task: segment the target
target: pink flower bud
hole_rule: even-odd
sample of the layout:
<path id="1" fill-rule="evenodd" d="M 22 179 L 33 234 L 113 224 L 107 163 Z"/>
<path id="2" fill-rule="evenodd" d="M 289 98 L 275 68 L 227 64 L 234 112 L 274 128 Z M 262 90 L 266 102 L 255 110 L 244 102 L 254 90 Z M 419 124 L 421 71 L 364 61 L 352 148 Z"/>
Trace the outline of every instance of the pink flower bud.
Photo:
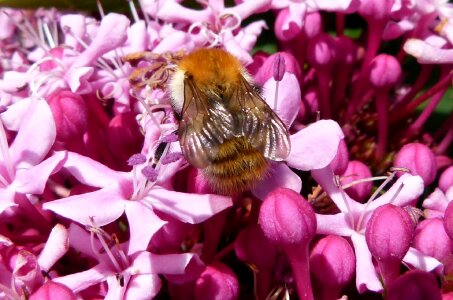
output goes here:
<path id="1" fill-rule="evenodd" d="M 384 0 L 386 1 L 378 0 L 366 0 L 361 2 L 360 6 L 358 11 L 361 16 L 368 20 L 372 20 L 376 21 L 380 20 L 384 20 L 390 17 L 391 10 L 393 5 L 395 1 L 393 0 Z"/>
<path id="2" fill-rule="evenodd" d="M 111 151 L 114 155 L 119 161 L 127 161 L 130 156 L 136 153 L 140 152 L 141 148 L 143 144 L 143 136 L 140 132 L 137 122 L 133 113 L 128 112 L 116 115 L 111 120 L 109 124 L 108 133 L 108 140 Z"/>
<path id="3" fill-rule="evenodd" d="M 445 230 L 444 226 L 444 222 L 439 218 L 434 218 L 430 219 L 427 219 L 421 222 L 417 227 L 415 233 L 414 243 L 414 247 L 422 252 L 423 254 L 431 256 L 439 260 L 441 260 L 447 255 L 451 253 L 452 247 L 452 242 Z"/>
<path id="4" fill-rule="evenodd" d="M 452 240 L 453 238 L 453 201 L 450 201 L 445 211 L 443 221 L 444 219 L 444 227 L 445 231 Z"/>
<path id="5" fill-rule="evenodd" d="M 316 218 L 312 208 L 302 196 L 292 190 L 285 188 L 278 188 L 268 194 L 260 209 L 259 222 L 264 233 L 267 238 L 276 243 L 281 245 L 306 244 L 314 237 L 316 230 Z"/>
<path id="6" fill-rule="evenodd" d="M 337 54 L 336 52 L 336 62 L 337 64 L 346 65 L 352 65 L 356 62 L 357 58 L 357 46 L 351 38 L 344 36 L 339 36 L 335 41 Z"/>
<path id="7" fill-rule="evenodd" d="M 335 42 L 332 36 L 325 33 L 321 33 L 311 39 L 308 45 L 307 53 L 307 57 L 308 61 L 314 68 L 319 69 L 327 69 L 331 67 L 335 61 L 335 54 L 336 56 L 335 47 Z"/>
<path id="8" fill-rule="evenodd" d="M 334 174 L 339 175 L 343 174 L 346 170 L 348 168 L 349 160 L 349 154 L 347 146 L 345 141 L 342 139 L 339 144 L 338 150 L 336 155 L 332 161 L 331 164 Z"/>
<path id="9" fill-rule="evenodd" d="M 196 281 L 195 290 L 195 299 L 198 300 L 206 299 L 207 300 L 211 299 L 216 300 L 228 300 L 237 299 L 239 294 L 239 282 L 234 272 L 221 262 L 216 262 L 206 267 L 205 270 Z"/>
<path id="10" fill-rule="evenodd" d="M 440 290 L 436 281 L 435 277 L 430 273 L 415 269 L 416 270 L 410 270 L 388 285 L 387 294 L 386 300 L 399 300 L 403 299 L 422 300 L 441 300 L 442 298 Z"/>
<path id="11" fill-rule="evenodd" d="M 291 17 L 290 11 L 287 7 L 278 12 L 275 22 L 274 28 L 276 37 L 281 41 L 288 41 L 294 39 L 301 32 L 302 28 L 302 20 L 300 20 L 299 24 L 293 21 Z"/>
<path id="12" fill-rule="evenodd" d="M 403 209 L 397 206 L 390 204 L 386 204 L 376 209 L 373 213 L 366 227 L 366 241 L 372 255 L 379 261 L 386 260 L 395 260 L 400 261 L 406 254 L 412 241 L 414 233 L 414 224 L 408 213 Z"/>
<path id="13" fill-rule="evenodd" d="M 395 158 L 393 166 L 398 167 L 403 167 L 409 169 L 413 174 L 418 175 L 423 178 L 425 186 L 426 186 L 433 182 L 435 178 L 436 174 L 436 162 L 435 157 L 432 151 L 426 146 L 422 144 L 418 143 L 409 143 L 400 149 Z"/>
<path id="14" fill-rule="evenodd" d="M 30 296 L 29 300 L 49 300 L 58 299 L 75 300 L 76 298 L 75 294 L 66 286 L 60 283 L 49 280 Z"/>
<path id="15" fill-rule="evenodd" d="M 323 31 L 322 20 L 321 14 L 317 11 L 312 11 L 314 12 L 310 12 L 305 15 L 305 22 L 303 28 L 304 33 L 305 33 L 308 38 L 312 38 L 317 35 L 321 32 Z"/>
<path id="16" fill-rule="evenodd" d="M 399 274 L 401 261 L 408 251 L 412 241 L 414 233 L 414 224 L 408 213 L 403 209 L 397 206 L 390 204 L 386 204 L 376 209 L 373 213 L 366 227 L 366 242 L 371 253 L 376 259 L 378 264 L 379 270 L 386 286 L 395 279 Z"/>
<path id="17" fill-rule="evenodd" d="M 390 55 L 384 54 L 380 54 L 372 60 L 370 67 L 369 79 L 371 84 L 377 89 L 388 89 L 392 87 L 400 80 L 402 72 L 401 67 L 399 63 L 396 58 Z"/>
<path id="18" fill-rule="evenodd" d="M 67 90 L 60 90 L 54 92 L 47 97 L 47 101 L 51 109 L 55 122 L 56 126 L 57 140 L 64 142 L 70 142 L 81 139 L 83 134 L 87 131 L 88 125 L 88 110 L 84 99 L 79 95 Z"/>
<path id="19" fill-rule="evenodd" d="M 366 165 L 359 161 L 350 161 L 346 170 L 342 176 L 341 182 L 343 186 L 357 180 L 369 178 L 372 176 L 370 169 Z M 363 182 L 361 183 L 357 183 L 345 189 L 346 193 L 352 198 L 357 201 L 362 202 L 369 198 L 371 192 L 372 186 L 372 182 Z"/>
<path id="20" fill-rule="evenodd" d="M 453 166 L 451 166 L 444 170 L 440 176 L 438 186 L 445 194 L 449 188 L 453 186 Z"/>
<path id="21" fill-rule="evenodd" d="M 333 235 L 328 235 L 317 242 L 313 248 L 310 255 L 310 262 L 311 270 L 315 277 L 321 282 L 324 287 L 323 294 L 323 299 L 338 299 L 342 288 L 351 281 L 355 273 L 355 267 L 356 259 L 352 248 L 347 240 L 341 237 Z"/>

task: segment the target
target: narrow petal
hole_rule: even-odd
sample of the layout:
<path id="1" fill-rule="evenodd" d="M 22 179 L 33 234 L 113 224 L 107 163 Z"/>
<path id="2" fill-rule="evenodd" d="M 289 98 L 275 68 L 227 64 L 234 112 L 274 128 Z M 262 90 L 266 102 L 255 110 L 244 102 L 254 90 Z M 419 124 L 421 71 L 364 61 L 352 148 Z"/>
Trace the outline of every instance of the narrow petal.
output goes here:
<path id="1" fill-rule="evenodd" d="M 31 103 L 28 111 L 25 115 L 21 123 L 20 128 L 16 137 L 10 148 L 11 159 L 16 168 L 27 168 L 38 164 L 45 157 L 55 141 L 56 133 L 56 128 L 52 113 L 49 106 L 46 101 L 36 100 Z"/>
<path id="2" fill-rule="evenodd" d="M 268 176 L 259 183 L 252 191 L 254 195 L 260 199 L 264 199 L 268 193 L 278 187 L 285 187 L 293 190 L 298 193 L 302 190 L 302 182 L 299 176 L 295 173 L 284 163 L 273 163 Z"/>
<path id="3" fill-rule="evenodd" d="M 181 23 L 186 23 L 190 24 L 200 22 L 210 22 L 213 18 L 211 9 L 207 8 L 202 10 L 196 10 L 188 8 L 180 4 L 175 1 L 167 1 L 162 2 L 162 5 L 159 9 L 156 16 L 160 19 L 164 20 L 168 22 Z"/>
<path id="4" fill-rule="evenodd" d="M 108 267 L 102 264 L 99 264 L 89 270 L 60 277 L 53 279 L 53 281 L 63 284 L 70 288 L 73 292 L 77 293 L 87 288 L 96 284 L 105 281 L 106 277 L 113 274 Z"/>
<path id="5" fill-rule="evenodd" d="M 4 188 L 0 188 L 0 213 L 2 213 L 6 208 L 18 205 L 14 202 L 15 196 L 16 194 L 14 190 L 9 188 L 5 189 Z"/>
<path id="6" fill-rule="evenodd" d="M 449 201 L 445 194 L 438 188 L 436 188 L 423 202 L 423 208 L 428 209 L 443 213 L 447 207 L 449 203 Z"/>
<path id="7" fill-rule="evenodd" d="M 278 94 L 276 94 L 276 87 L 277 83 L 272 76 L 263 86 L 263 95 L 270 107 L 275 111 L 285 124 L 289 128 L 297 116 L 301 102 L 301 94 L 300 85 L 295 74 L 287 72 L 283 75 L 283 79 L 279 82 Z M 276 107 L 275 105 L 275 99 L 277 97 Z"/>
<path id="8" fill-rule="evenodd" d="M 102 246 L 98 239 L 94 239 L 92 240 L 89 232 L 81 227 L 75 223 L 71 223 L 68 229 L 68 236 L 70 247 L 84 255 L 91 257 L 95 259 L 99 259 L 99 254 L 96 252 L 94 252 L 94 249 L 101 249 Z"/>
<path id="9" fill-rule="evenodd" d="M 270 8 L 272 0 L 254 0 L 252 1 L 243 1 L 239 4 L 233 7 L 225 9 L 221 14 L 223 15 L 226 14 L 230 11 L 232 11 L 236 14 L 243 20 L 256 13 L 259 13 L 267 11 Z"/>
<path id="10" fill-rule="evenodd" d="M 124 300 L 142 300 L 153 299 L 159 292 L 162 286 L 162 282 L 158 275 L 150 274 L 145 275 L 136 275 L 131 278 L 128 284 L 128 287 L 124 296 Z"/>
<path id="11" fill-rule="evenodd" d="M 373 209 L 385 204 L 390 203 L 401 207 L 412 204 L 416 201 L 419 196 L 423 193 L 424 189 L 424 184 L 423 179 L 419 176 L 415 176 L 407 174 L 404 174 L 394 183 L 390 189 L 385 193 L 374 201 L 369 205 L 369 210 L 373 210 Z"/>
<path id="12" fill-rule="evenodd" d="M 211 194 L 192 194 L 169 191 L 162 188 L 156 187 L 149 194 L 147 198 L 154 208 L 170 215 L 181 221 L 193 224 L 200 223 L 221 211 L 231 206 L 232 206 L 232 199 L 229 197 Z"/>
<path id="13" fill-rule="evenodd" d="M 81 224 L 91 226 L 102 226 L 111 223 L 120 217 L 124 211 L 125 207 L 125 202 L 117 188 L 105 188 L 100 190 L 84 194 L 69 197 L 45 203 L 42 208 L 50 210 L 57 214 L 75 221 Z"/>
<path id="14" fill-rule="evenodd" d="M 147 247 L 151 238 L 166 222 L 157 217 L 153 211 L 152 207 L 148 207 L 140 201 L 129 201 L 126 206 L 125 211 L 126 215 L 128 219 L 130 235 L 128 254 L 132 254 L 138 251 L 146 250 Z"/>
<path id="15" fill-rule="evenodd" d="M 316 234 L 330 234 L 348 237 L 352 235 L 354 231 L 351 227 L 351 225 L 347 218 L 349 216 L 344 213 L 339 213 L 334 215 L 330 215 L 316 214 L 317 224 L 317 229 Z"/>
<path id="16" fill-rule="evenodd" d="M 69 248 L 68 236 L 68 231 L 62 224 L 57 224 L 51 231 L 48 239 L 43 249 L 38 257 L 38 264 L 42 270 L 47 271 L 66 253 Z"/>
<path id="17" fill-rule="evenodd" d="M 50 175 L 55 173 L 63 166 L 64 160 L 66 157 L 66 151 L 62 151 L 58 152 L 49 158 L 45 160 L 39 164 L 29 169 L 21 169 L 17 170 L 15 179 L 11 186 L 15 190 L 20 193 L 27 194 L 41 194 L 44 190 L 45 186 Z"/>
<path id="18" fill-rule="evenodd" d="M 306 171 L 314 169 L 318 169 L 326 167 L 334 158 L 337 152 L 340 141 L 344 136 L 340 126 L 334 120 L 321 120 L 308 126 L 295 134 L 291 136 L 291 152 L 287 160 L 289 166 L 298 169 Z"/>
<path id="19" fill-rule="evenodd" d="M 5 127 L 9 130 L 14 131 L 18 131 L 20 127 L 20 124 L 30 105 L 32 100 L 29 98 L 25 98 L 11 105 L 9 105 L 7 110 L 1 114 L 1 119 Z"/>
<path id="20" fill-rule="evenodd" d="M 144 251 L 144 252 L 139 253 L 130 266 L 126 271 L 132 275 L 141 274 L 163 274 L 170 275 L 185 274 L 186 269 L 191 262 L 202 267 L 205 265 L 203 263 L 197 255 L 191 253 L 175 254 L 160 255 L 154 254 Z"/>
<path id="21" fill-rule="evenodd" d="M 115 185 L 125 179 L 125 174 L 120 172 L 115 171 L 96 161 L 92 159 L 73 152 L 68 152 L 67 160 L 65 162 L 64 167 L 81 183 L 94 187 L 99 187 L 101 188 L 110 186 Z"/>
<path id="22" fill-rule="evenodd" d="M 356 286 L 360 294 L 368 290 L 378 292 L 382 291 L 383 287 L 380 281 L 377 273 L 372 261 L 372 256 L 368 249 L 364 236 L 355 232 L 351 237 L 355 252 L 357 261 L 356 262 Z"/>
<path id="23" fill-rule="evenodd" d="M 443 266 L 441 262 L 434 258 L 423 254 L 418 250 L 412 247 L 411 247 L 404 258 L 403 259 L 404 262 L 410 265 L 415 268 L 428 272 L 438 269 L 440 270 Z"/>
<path id="24" fill-rule="evenodd" d="M 453 61 L 453 49 L 442 49 L 434 46 L 422 40 L 416 39 L 410 39 L 406 41 L 403 47 L 406 52 L 411 55 L 415 57 L 419 63 L 424 64 L 451 64 Z"/>

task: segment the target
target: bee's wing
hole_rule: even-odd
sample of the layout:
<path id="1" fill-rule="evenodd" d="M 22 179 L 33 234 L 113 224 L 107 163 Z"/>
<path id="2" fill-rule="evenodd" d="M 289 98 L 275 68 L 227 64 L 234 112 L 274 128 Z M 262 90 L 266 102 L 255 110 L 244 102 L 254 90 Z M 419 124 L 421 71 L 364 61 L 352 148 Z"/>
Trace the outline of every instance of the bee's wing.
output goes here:
<path id="1" fill-rule="evenodd" d="M 188 162 L 195 167 L 200 168 L 205 168 L 215 157 L 218 151 L 219 146 L 226 139 L 232 138 L 234 135 L 233 116 L 221 104 L 211 99 L 197 87 L 193 79 L 188 77 L 184 79 L 184 102 L 181 114 L 181 118 L 178 131 L 181 148 L 184 155 Z"/>
<path id="2" fill-rule="evenodd" d="M 265 157 L 271 160 L 278 161 L 286 159 L 290 152 L 290 142 L 288 130 L 285 125 L 278 116 L 268 105 L 248 82 L 242 76 L 240 86 L 230 101 L 230 111 L 239 112 L 234 114 L 235 122 L 236 135 L 242 135 L 248 137 L 253 147 L 262 152 Z"/>

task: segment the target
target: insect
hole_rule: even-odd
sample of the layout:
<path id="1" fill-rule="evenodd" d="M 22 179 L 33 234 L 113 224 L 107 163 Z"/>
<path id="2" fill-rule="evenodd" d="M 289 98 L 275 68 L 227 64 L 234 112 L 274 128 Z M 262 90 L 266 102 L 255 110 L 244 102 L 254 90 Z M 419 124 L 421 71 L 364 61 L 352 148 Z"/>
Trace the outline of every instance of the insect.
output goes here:
<path id="1" fill-rule="evenodd" d="M 288 131 L 285 125 L 262 98 L 251 77 L 235 57 L 222 49 L 213 48 L 211 49 L 199 49 L 182 58 L 175 71 L 169 85 L 172 100 L 172 106 L 179 120 L 178 136 L 183 155 L 191 165 L 202 170 L 213 191 L 221 194 L 232 195 L 251 188 L 266 175 L 271 161 L 282 161 L 290 154 L 290 143 Z"/>

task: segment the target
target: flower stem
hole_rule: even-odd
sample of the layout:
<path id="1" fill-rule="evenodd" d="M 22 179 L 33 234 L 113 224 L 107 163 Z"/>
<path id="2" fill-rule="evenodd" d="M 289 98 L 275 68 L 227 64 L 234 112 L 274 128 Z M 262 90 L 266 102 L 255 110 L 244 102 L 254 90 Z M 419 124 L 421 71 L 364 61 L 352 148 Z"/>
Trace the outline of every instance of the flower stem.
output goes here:
<path id="1" fill-rule="evenodd" d="M 308 245 L 291 245 L 284 248 L 290 263 L 293 273 L 294 278 L 296 283 L 299 296 L 301 300 L 314 300 L 310 277 L 309 262 L 309 258 Z"/>

